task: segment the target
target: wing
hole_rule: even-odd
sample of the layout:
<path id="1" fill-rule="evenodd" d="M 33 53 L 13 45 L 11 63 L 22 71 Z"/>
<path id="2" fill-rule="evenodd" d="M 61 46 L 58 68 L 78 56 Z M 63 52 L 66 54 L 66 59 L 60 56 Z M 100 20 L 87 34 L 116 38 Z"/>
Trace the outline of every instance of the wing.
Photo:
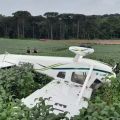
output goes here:
<path id="1" fill-rule="evenodd" d="M 0 69 L 9 68 L 13 66 L 15 66 L 15 64 L 4 62 L 0 62 Z"/>
<path id="2" fill-rule="evenodd" d="M 11 59 L 9 60 L 6 59 L 8 53 L 6 53 L 1 55 L 0 56 L 0 69 L 9 68 L 16 65 Z"/>

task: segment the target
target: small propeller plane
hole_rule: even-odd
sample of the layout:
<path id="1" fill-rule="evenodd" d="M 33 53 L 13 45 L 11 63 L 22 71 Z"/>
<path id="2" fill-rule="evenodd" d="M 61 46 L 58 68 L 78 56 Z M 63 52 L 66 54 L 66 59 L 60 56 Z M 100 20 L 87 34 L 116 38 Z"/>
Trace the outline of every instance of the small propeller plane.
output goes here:
<path id="1" fill-rule="evenodd" d="M 0 67 L 1 69 L 5 68 L 9 68 L 16 65 L 19 65 L 19 63 L 29 63 L 33 64 L 34 68 L 36 71 L 47 75 L 53 77 L 53 80 L 42 88 L 37 90 L 25 98 L 22 99 L 22 101 L 27 107 L 31 108 L 35 106 L 39 101 L 38 99 L 41 97 L 45 99 L 47 98 L 46 103 L 48 105 L 52 105 L 54 109 L 53 113 L 57 114 L 59 113 L 68 112 L 67 116 L 70 117 L 79 114 L 79 110 L 83 108 L 87 108 L 88 106 L 88 101 L 91 97 L 93 90 L 98 88 L 102 83 L 109 82 L 108 78 L 106 81 L 106 77 L 116 77 L 116 75 L 113 71 L 112 67 L 109 65 L 105 63 L 98 61 L 86 58 L 83 57 L 94 52 L 94 49 L 90 47 L 82 46 L 72 46 L 68 49 L 72 52 L 76 54 L 74 58 L 66 57 L 58 57 L 42 56 L 24 55 L 20 55 L 10 54 L 8 53 L 0 55 Z"/>

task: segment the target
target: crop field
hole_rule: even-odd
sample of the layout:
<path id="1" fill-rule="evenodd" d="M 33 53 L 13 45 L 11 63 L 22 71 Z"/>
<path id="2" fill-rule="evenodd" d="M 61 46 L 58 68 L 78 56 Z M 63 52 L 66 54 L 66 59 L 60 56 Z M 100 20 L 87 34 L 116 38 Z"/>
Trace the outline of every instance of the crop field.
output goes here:
<path id="1" fill-rule="evenodd" d="M 89 57 L 93 59 L 104 60 L 102 61 L 112 60 L 110 59 L 117 61 L 120 59 L 120 44 L 119 40 L 115 41 L 117 40 L 110 41 L 108 40 L 101 42 L 103 41 L 97 40 L 99 41 L 95 40 L 94 39 L 91 43 L 90 40 L 53 40 L 55 41 L 47 40 L 29 40 L 11 39 L 2 39 L 1 37 L 0 42 L 0 54 L 2 54 L 6 51 L 10 53 L 17 54 L 26 54 L 27 47 L 28 47 L 32 50 L 31 51 L 35 48 L 38 49 L 38 53 L 35 55 L 52 56 L 59 56 L 72 57 L 75 55 L 68 50 L 69 46 L 77 45 L 78 46 L 84 44 L 86 44 L 93 47 L 95 49 L 95 53 L 92 54 L 86 57 Z M 31 54 L 33 54 L 32 51 Z"/>

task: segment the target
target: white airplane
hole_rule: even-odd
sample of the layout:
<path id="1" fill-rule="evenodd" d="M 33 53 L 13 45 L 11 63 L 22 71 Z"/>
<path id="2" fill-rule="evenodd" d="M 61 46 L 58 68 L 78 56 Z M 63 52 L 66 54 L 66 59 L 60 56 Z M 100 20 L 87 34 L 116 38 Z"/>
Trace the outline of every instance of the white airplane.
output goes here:
<path id="1" fill-rule="evenodd" d="M 19 65 L 19 63 L 29 63 L 33 64 L 35 70 L 41 73 L 45 74 L 54 78 L 54 80 L 53 80 L 42 88 L 37 90 L 33 93 L 31 94 L 27 97 L 22 99 L 22 101 L 27 107 L 31 108 L 35 106 L 39 101 L 39 98 L 42 97 L 43 99 L 47 98 L 46 103 L 48 105 L 53 105 L 54 111 L 52 111 L 56 114 L 66 112 L 64 111 L 68 112 L 67 116 L 70 118 L 72 116 L 79 114 L 79 110 L 83 108 L 87 108 L 88 106 L 88 101 L 91 97 L 93 90 L 98 88 L 101 84 L 110 81 L 107 79 L 106 81 L 106 76 L 112 77 L 116 77 L 115 73 L 113 71 L 112 67 L 102 62 L 90 59 L 84 58 L 83 57 L 94 52 L 94 49 L 89 47 L 85 47 L 73 46 L 68 49 L 76 54 L 75 58 L 65 57 L 56 57 L 42 56 L 22 55 L 8 54 L 8 53 L 0 55 L 0 68 L 8 68 L 17 65 Z"/>

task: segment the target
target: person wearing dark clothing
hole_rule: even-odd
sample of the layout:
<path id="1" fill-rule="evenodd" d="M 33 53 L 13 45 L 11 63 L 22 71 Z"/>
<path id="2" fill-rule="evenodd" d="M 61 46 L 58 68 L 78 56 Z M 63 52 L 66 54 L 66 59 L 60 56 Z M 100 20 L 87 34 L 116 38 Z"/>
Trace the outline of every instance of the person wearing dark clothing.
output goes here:
<path id="1" fill-rule="evenodd" d="M 27 53 L 30 54 L 30 48 L 28 47 L 27 49 Z"/>
<path id="2" fill-rule="evenodd" d="M 37 49 L 35 47 L 33 50 L 33 53 L 38 53 Z"/>

